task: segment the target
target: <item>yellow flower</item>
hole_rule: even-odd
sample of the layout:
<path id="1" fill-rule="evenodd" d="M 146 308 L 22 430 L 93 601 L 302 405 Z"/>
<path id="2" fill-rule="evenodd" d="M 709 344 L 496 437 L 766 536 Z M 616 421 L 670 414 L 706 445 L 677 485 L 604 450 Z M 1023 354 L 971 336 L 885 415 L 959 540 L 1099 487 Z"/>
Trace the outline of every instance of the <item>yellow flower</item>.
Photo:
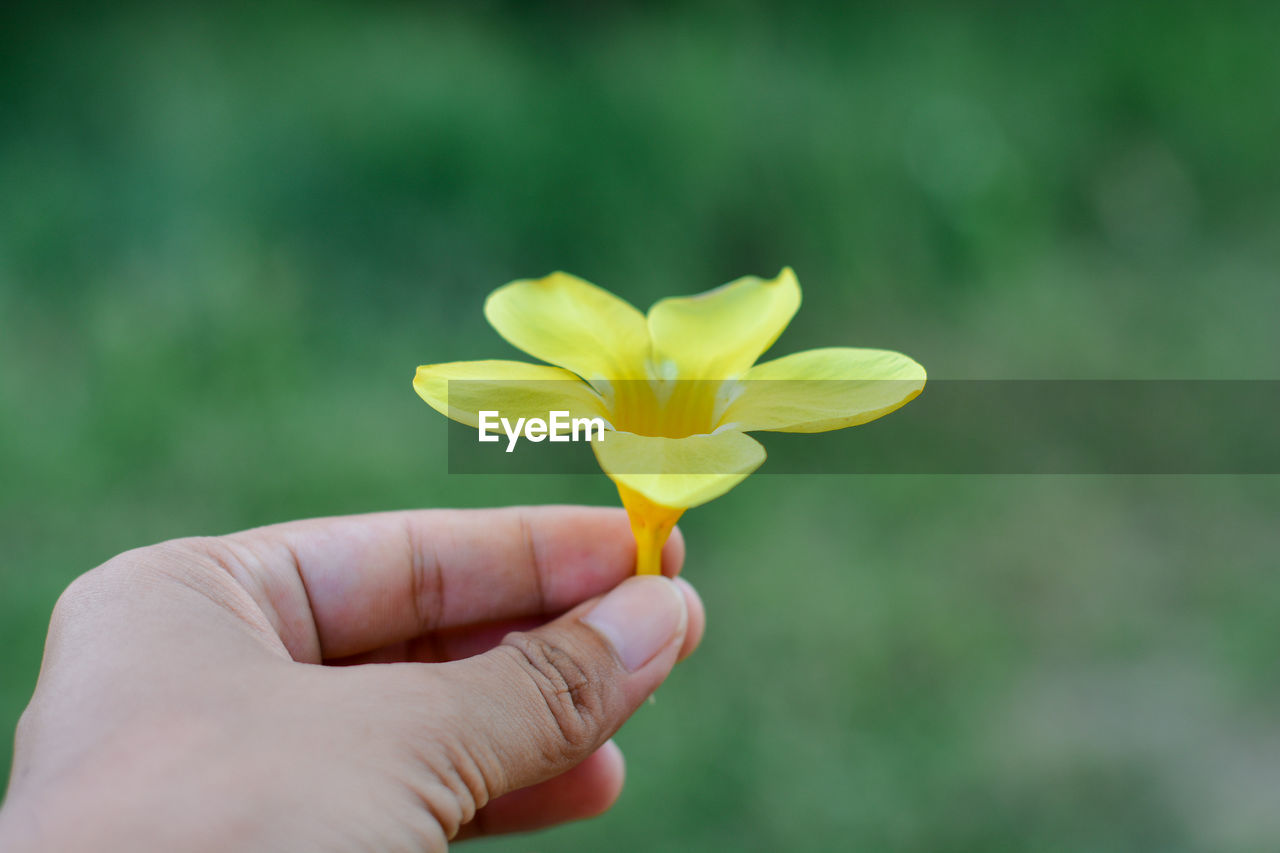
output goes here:
<path id="1" fill-rule="evenodd" d="M 508 284 L 491 293 L 484 306 L 487 320 L 512 345 L 555 366 L 496 360 L 423 365 L 417 369 L 413 387 L 429 405 L 452 419 L 477 427 L 481 410 L 496 410 L 509 417 L 546 417 L 550 411 L 566 411 L 577 417 L 601 417 L 608 425 L 604 440 L 591 443 L 600 465 L 617 486 L 637 541 L 637 573 L 658 573 L 663 545 L 683 510 L 712 500 L 734 487 L 765 460 L 764 448 L 746 431 L 821 432 L 868 422 L 900 407 L 922 392 L 926 376 L 920 364 L 894 351 L 837 347 L 803 351 L 759 364 L 755 361 L 774 343 L 800 306 L 800 287 L 788 267 L 771 281 L 747 276 L 698 296 L 661 299 L 645 314 L 609 292 L 564 272 Z"/>

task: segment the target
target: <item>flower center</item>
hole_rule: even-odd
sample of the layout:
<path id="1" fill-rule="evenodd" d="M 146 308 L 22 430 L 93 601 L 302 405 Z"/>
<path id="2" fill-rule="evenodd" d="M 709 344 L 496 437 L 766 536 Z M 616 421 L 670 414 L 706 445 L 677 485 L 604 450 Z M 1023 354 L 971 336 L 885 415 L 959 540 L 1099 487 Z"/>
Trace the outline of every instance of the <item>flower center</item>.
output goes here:
<path id="1" fill-rule="evenodd" d="M 659 378 L 640 380 L 625 380 L 614 382 L 608 400 L 612 424 L 616 429 L 642 435 L 675 438 L 698 434 L 710 433 L 715 428 L 718 417 L 717 395 L 724 383 L 717 380 L 688 380 Z"/>

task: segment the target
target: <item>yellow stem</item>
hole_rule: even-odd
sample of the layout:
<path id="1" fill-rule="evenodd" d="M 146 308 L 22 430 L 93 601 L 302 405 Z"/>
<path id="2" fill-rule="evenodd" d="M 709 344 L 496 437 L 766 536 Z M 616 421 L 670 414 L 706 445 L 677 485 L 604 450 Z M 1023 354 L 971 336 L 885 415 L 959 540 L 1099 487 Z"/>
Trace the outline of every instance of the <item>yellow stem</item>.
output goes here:
<path id="1" fill-rule="evenodd" d="M 662 550 L 675 524 L 684 510 L 657 504 L 635 491 L 618 482 L 617 487 L 623 504 L 627 511 L 631 527 L 637 545 L 636 574 L 661 574 Z"/>

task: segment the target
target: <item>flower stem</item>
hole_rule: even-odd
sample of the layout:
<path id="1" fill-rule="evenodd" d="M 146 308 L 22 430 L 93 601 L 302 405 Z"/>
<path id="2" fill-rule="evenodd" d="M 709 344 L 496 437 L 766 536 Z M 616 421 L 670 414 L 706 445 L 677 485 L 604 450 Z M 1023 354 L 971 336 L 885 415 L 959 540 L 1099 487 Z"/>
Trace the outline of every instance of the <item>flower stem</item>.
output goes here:
<path id="1" fill-rule="evenodd" d="M 632 531 L 637 545 L 636 574 L 660 574 L 662 565 L 662 550 L 675 524 L 685 510 L 656 504 L 637 492 L 617 482 L 617 487 L 623 504 L 627 511 Z"/>

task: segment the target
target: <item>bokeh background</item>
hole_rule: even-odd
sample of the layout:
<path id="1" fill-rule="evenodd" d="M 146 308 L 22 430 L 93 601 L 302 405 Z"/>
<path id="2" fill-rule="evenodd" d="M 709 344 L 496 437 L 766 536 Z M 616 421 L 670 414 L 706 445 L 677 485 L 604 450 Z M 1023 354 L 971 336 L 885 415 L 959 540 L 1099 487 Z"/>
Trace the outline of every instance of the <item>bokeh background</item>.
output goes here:
<path id="1" fill-rule="evenodd" d="M 566 268 L 640 304 L 793 264 L 807 303 L 774 352 L 842 343 L 904 350 L 941 378 L 1277 378 L 1280 250 L 1280 4 L 890 4 L 268 3 L 49 6 L 0 10 L 0 731 L 10 732 L 33 686 L 54 598 L 74 576 L 130 546 L 307 516 L 421 506 L 617 501 L 605 478 L 447 476 L 442 421 L 409 390 L 417 363 L 514 355 L 481 318 L 483 295 L 508 280 Z M 1271 851 L 1280 848 L 1280 483 L 1269 477 L 759 476 L 685 518 L 689 576 L 708 602 L 707 641 L 619 736 L 631 759 L 628 791 L 608 817 L 530 837 L 477 844 L 483 850 Z"/>

